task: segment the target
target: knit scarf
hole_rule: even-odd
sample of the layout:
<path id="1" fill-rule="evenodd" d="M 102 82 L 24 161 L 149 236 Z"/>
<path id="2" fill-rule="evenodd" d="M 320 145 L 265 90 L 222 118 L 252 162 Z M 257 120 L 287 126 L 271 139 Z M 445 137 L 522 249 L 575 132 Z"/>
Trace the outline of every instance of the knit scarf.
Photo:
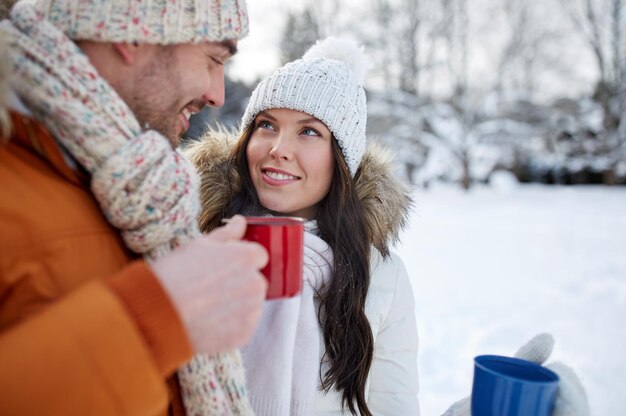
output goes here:
<path id="1" fill-rule="evenodd" d="M 252 407 L 258 416 L 306 416 L 314 413 L 316 395 L 318 390 L 321 365 L 321 348 L 323 341 L 318 319 L 316 296 L 329 282 L 332 276 L 333 253 L 327 243 L 317 236 L 318 232 L 315 220 L 306 224 L 307 231 L 304 236 L 304 254 L 303 287 L 300 296 L 288 299 L 266 301 L 258 327 L 250 342 L 241 350 L 248 380 L 249 396 Z"/>
<path id="2" fill-rule="evenodd" d="M 12 87 L 34 116 L 48 128 L 63 148 L 71 154 L 91 175 L 91 189 L 108 221 L 120 231 L 126 245 L 149 261 L 169 253 L 172 249 L 200 235 L 196 222 L 199 206 L 199 180 L 192 166 L 180 154 L 173 150 L 167 139 L 155 131 L 144 131 L 126 104 L 97 72 L 88 59 L 72 41 L 29 4 L 22 1 L 13 8 L 10 19 L 0 23 L 0 29 L 8 35 L 12 69 Z M 248 401 L 240 353 L 234 350 L 213 356 L 197 355 L 178 371 L 185 408 L 189 415 L 208 415 L 253 414 Z"/>

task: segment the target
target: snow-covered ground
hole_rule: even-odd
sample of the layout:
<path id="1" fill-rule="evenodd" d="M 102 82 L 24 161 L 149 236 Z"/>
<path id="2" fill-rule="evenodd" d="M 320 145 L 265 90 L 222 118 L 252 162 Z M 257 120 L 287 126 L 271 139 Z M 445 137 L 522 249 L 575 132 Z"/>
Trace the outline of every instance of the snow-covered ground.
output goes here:
<path id="1" fill-rule="evenodd" d="M 423 416 L 440 415 L 452 402 L 470 394 L 474 356 L 487 353 L 512 355 L 517 348 L 538 332 L 552 332 L 556 342 L 552 358 L 573 367 L 586 387 L 593 416 L 625 414 L 626 388 L 626 188 L 584 187 L 505 186 L 497 188 L 476 188 L 468 192 L 453 188 L 437 188 L 415 192 L 416 207 L 411 217 L 410 226 L 396 249 L 404 260 L 412 278 L 415 293 L 420 339 L 419 361 L 421 385 L 420 398 Z"/>

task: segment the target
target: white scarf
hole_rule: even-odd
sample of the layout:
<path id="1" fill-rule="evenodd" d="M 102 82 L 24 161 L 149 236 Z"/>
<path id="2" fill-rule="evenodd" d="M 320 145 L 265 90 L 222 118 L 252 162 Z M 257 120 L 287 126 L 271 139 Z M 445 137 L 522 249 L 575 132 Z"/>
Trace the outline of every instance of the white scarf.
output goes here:
<path id="1" fill-rule="evenodd" d="M 125 103 L 97 72 L 88 59 L 73 42 L 26 2 L 20 2 L 12 10 L 10 20 L 1 21 L 0 29 L 8 35 L 12 69 L 12 87 L 36 118 L 46 126 L 60 143 L 91 175 L 91 189 L 109 222 L 119 230 L 127 246 L 150 260 L 168 253 L 175 247 L 200 235 L 196 223 L 199 210 L 199 180 L 193 168 L 180 154 L 173 150 L 168 140 L 155 131 L 142 131 L 132 112 Z M 246 396 L 245 381 L 239 351 L 233 351 L 211 357 L 198 355 L 178 371 L 184 402 L 188 414 L 198 415 L 252 414 Z"/>
<path id="2" fill-rule="evenodd" d="M 311 232 L 306 232 L 304 238 L 304 255 L 303 288 L 300 296 L 284 300 L 274 300 L 265 302 L 262 317 L 253 338 L 242 350 L 242 354 L 248 382 L 250 404 L 258 416 L 295 416 L 312 414 L 314 410 L 314 403 L 320 379 L 320 350 L 323 341 L 317 315 L 316 290 L 321 290 L 331 279 L 333 255 L 330 247 L 321 239 Z"/>

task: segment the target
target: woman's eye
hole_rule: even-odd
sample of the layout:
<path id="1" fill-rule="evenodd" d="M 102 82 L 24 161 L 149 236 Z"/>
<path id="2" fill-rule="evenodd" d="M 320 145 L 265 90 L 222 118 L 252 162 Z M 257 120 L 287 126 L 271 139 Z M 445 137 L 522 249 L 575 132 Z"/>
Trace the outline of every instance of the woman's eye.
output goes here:
<path id="1" fill-rule="evenodd" d="M 310 128 L 306 128 L 302 130 L 302 134 L 309 136 L 320 136 L 319 132 L 314 129 Z"/>
<path id="2" fill-rule="evenodd" d="M 257 125 L 258 128 L 269 129 L 273 129 L 273 127 L 271 123 L 265 120 L 260 120 Z"/>

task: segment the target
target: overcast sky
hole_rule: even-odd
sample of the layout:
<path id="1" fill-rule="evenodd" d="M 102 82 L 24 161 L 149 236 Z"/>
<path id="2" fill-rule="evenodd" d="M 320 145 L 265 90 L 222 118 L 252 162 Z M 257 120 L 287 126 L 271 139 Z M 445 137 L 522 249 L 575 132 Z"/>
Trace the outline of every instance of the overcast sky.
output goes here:
<path id="1" fill-rule="evenodd" d="M 228 73 L 235 79 L 249 83 L 253 82 L 258 78 L 266 75 L 279 66 L 279 43 L 284 24 L 286 14 L 285 10 L 294 6 L 289 6 L 287 2 L 275 0 L 251 0 L 247 2 L 250 21 L 250 34 L 239 43 L 239 52 L 232 61 Z M 300 2 L 296 0 L 292 3 Z"/>

